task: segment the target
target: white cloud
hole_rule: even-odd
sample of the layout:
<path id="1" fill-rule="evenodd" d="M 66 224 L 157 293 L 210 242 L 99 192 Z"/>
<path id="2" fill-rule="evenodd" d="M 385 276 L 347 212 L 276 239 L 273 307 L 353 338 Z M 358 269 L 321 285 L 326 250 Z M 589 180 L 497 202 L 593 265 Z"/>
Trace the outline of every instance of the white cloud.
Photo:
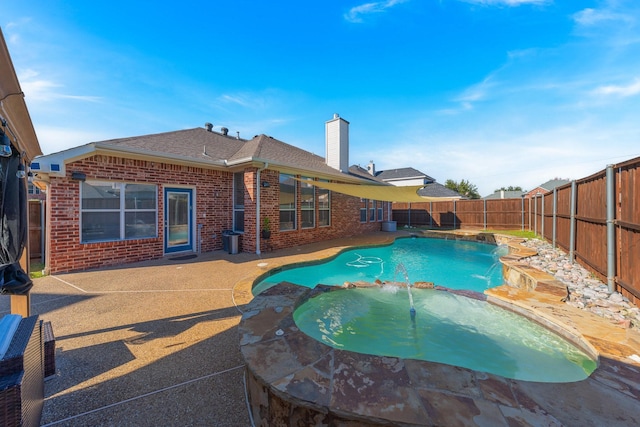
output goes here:
<path id="1" fill-rule="evenodd" d="M 25 98 L 30 102 L 47 102 L 62 99 L 69 99 L 90 102 L 99 102 L 102 98 L 94 96 L 79 95 L 65 94 L 61 89 L 65 86 L 50 80 L 38 79 L 39 73 L 32 69 L 27 69 L 19 74 L 20 85 L 25 95 Z"/>
<path id="2" fill-rule="evenodd" d="M 553 2 L 553 0 L 460 0 L 467 3 L 483 5 L 492 6 L 519 6 L 527 4 L 536 5 L 542 5 L 549 4 Z"/>
<path id="3" fill-rule="evenodd" d="M 614 96 L 627 97 L 636 95 L 640 94 L 640 79 L 636 79 L 635 81 L 627 85 L 608 85 L 599 87 L 593 91 L 597 95 Z"/>
<path id="4" fill-rule="evenodd" d="M 351 8 L 344 16 L 345 20 L 354 23 L 362 23 L 364 16 L 376 13 L 381 13 L 385 12 L 389 9 L 399 4 L 407 2 L 409 0 L 388 0 L 384 1 L 367 3 Z"/>
<path id="5" fill-rule="evenodd" d="M 586 8 L 574 14 L 572 17 L 577 24 L 584 26 L 591 26 L 612 21 L 617 21 L 632 22 L 634 19 L 629 15 L 621 13 L 617 13 L 607 9 L 600 9 Z"/>
<path id="6" fill-rule="evenodd" d="M 107 133 L 93 128 L 85 129 L 75 129 L 70 126 L 61 127 L 45 126 L 38 126 L 36 129 L 38 140 L 44 154 L 49 154 L 65 150 L 74 147 L 84 145 L 90 142 L 105 140 L 121 136 L 114 133 Z"/>

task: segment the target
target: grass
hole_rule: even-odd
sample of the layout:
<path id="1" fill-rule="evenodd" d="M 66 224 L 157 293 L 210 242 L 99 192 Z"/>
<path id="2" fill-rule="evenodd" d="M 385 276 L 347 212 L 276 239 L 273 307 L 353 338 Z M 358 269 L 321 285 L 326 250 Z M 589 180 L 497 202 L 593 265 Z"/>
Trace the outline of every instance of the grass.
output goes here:
<path id="1" fill-rule="evenodd" d="M 533 231 L 523 230 L 508 230 L 486 229 L 482 230 L 482 232 L 499 234 L 512 236 L 521 238 L 534 239 L 539 239 L 542 238 Z M 427 230 L 433 229 L 425 226 L 418 226 L 412 228 Z"/>
<path id="2" fill-rule="evenodd" d="M 29 275 L 31 279 L 39 278 L 44 276 L 43 272 L 44 266 L 45 268 L 44 263 L 38 262 L 32 262 L 30 265 L 30 273 Z"/>
<path id="3" fill-rule="evenodd" d="M 536 232 L 525 230 L 499 230 L 487 229 L 483 231 L 485 232 L 499 234 L 508 235 L 516 237 L 531 239 L 539 239 L 539 236 L 534 233 Z"/>

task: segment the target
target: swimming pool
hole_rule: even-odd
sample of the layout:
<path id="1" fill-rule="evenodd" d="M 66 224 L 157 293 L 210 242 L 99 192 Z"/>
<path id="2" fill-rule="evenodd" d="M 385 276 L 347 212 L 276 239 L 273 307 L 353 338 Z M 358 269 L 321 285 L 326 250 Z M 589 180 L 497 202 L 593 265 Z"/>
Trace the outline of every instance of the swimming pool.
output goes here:
<path id="1" fill-rule="evenodd" d="M 507 253 L 506 247 L 471 241 L 411 237 L 397 239 L 393 244 L 385 246 L 350 249 L 340 254 L 332 260 L 313 265 L 299 266 L 274 272 L 255 285 L 252 292 L 255 295 L 281 282 L 289 282 L 312 288 L 319 284 L 340 286 L 347 282 L 373 282 L 377 280 L 385 282 L 406 282 L 404 270 L 410 282 L 432 282 L 437 285 L 455 289 L 462 289 L 480 292 L 503 283 L 502 272 L 499 257 Z"/>

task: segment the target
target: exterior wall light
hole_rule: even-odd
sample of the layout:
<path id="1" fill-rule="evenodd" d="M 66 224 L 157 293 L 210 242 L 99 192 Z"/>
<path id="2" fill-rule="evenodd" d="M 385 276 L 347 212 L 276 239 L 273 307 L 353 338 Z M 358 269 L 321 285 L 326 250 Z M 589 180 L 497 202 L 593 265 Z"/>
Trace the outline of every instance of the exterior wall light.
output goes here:
<path id="1" fill-rule="evenodd" d="M 20 179 L 24 179 L 26 176 L 25 168 L 23 163 L 18 164 L 18 168 L 16 173 L 16 177 Z"/>
<path id="2" fill-rule="evenodd" d="M 261 185 L 263 188 L 267 188 L 270 187 L 270 183 L 267 181 L 263 181 L 262 180 Z"/>
<path id="3" fill-rule="evenodd" d="M 86 180 L 86 174 L 77 171 L 73 171 L 75 172 L 72 172 L 71 179 L 83 182 Z"/>
<path id="4" fill-rule="evenodd" d="M 0 156 L 3 157 L 10 157 L 12 154 L 11 143 L 9 138 L 4 131 L 0 131 L 2 134 L 0 137 Z"/>

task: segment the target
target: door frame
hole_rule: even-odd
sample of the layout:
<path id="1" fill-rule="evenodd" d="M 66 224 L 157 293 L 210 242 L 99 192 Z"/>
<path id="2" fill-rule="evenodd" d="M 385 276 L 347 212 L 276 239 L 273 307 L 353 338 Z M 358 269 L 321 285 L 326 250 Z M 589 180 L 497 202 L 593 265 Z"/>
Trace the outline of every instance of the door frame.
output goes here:
<path id="1" fill-rule="evenodd" d="M 179 252 L 191 252 L 195 250 L 196 244 L 195 240 L 196 236 L 195 231 L 195 221 L 196 217 L 195 212 L 195 188 L 191 187 L 168 186 L 163 189 L 164 200 L 163 219 L 163 249 L 165 254 L 169 254 Z M 169 208 L 168 197 L 169 193 L 180 193 L 188 195 L 188 207 L 189 211 L 188 218 L 188 229 L 187 234 L 188 240 L 187 244 L 178 246 L 170 247 L 168 243 L 168 212 Z"/>

